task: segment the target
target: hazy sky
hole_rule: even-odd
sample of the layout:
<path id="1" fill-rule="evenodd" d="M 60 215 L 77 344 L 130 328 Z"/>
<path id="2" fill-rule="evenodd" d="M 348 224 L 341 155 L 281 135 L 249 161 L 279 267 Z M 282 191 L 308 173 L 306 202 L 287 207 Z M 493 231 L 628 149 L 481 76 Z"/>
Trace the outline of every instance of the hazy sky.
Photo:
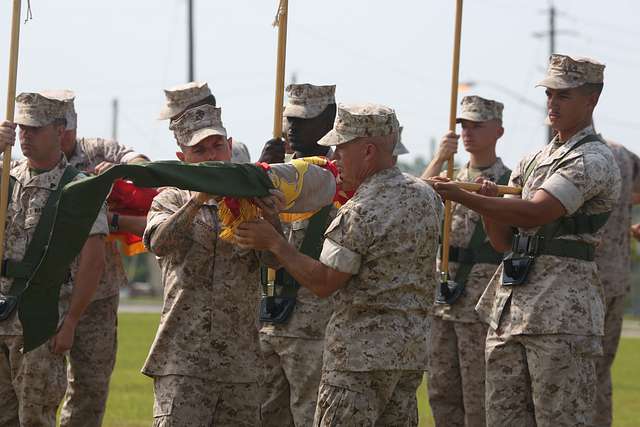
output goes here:
<path id="1" fill-rule="evenodd" d="M 164 100 L 163 89 L 186 81 L 186 0 L 111 0 L 107 2 L 71 0 L 31 0 L 34 19 L 22 25 L 18 92 L 69 87 L 77 92 L 76 107 L 79 113 L 79 136 L 111 136 L 111 100 L 116 96 L 120 102 L 118 140 L 156 159 L 173 159 L 176 146 L 166 122 L 155 120 Z M 429 156 L 429 139 L 445 133 L 448 119 L 454 0 L 290 0 L 287 81 L 295 71 L 298 83 L 337 84 L 338 102 L 378 102 L 394 107 L 404 128 L 403 140 L 413 155 Z M 497 149 L 509 166 L 545 142 L 543 89 L 533 87 L 543 75 L 548 55 L 548 39 L 533 37 L 533 33 L 548 30 L 547 0 L 466 0 L 464 7 L 460 80 L 478 82 L 469 93 L 505 102 L 504 121 L 506 132 Z M 223 109 L 223 119 L 230 134 L 248 145 L 255 159 L 272 128 L 277 31 L 271 27 L 278 0 L 195 0 L 196 23 L 196 79 L 207 81 Z M 557 0 L 557 52 L 593 57 L 605 63 L 605 89 L 595 116 L 598 131 L 640 153 L 640 119 L 636 102 L 640 97 L 636 80 L 640 74 L 640 30 L 637 26 L 640 2 L 631 0 Z M 0 97 L 5 105 L 11 1 L 0 3 Z"/>

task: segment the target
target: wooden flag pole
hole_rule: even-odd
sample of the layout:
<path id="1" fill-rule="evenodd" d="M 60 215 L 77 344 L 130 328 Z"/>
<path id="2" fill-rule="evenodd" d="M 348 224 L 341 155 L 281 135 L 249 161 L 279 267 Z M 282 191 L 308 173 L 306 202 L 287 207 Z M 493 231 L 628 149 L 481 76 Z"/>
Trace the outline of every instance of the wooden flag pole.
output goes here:
<path id="1" fill-rule="evenodd" d="M 283 123 L 284 89 L 285 79 L 287 34 L 288 12 L 288 0 L 280 0 L 276 17 L 274 24 L 278 27 L 278 39 L 277 52 L 276 73 L 275 92 L 274 109 L 273 138 L 282 138 Z M 267 280 L 271 286 L 274 284 L 276 276 L 276 270 L 269 268 Z M 270 293 L 275 292 L 272 287 Z"/>
<path id="2" fill-rule="evenodd" d="M 450 181 L 450 183 L 456 185 L 457 187 L 467 191 L 474 192 L 480 190 L 481 184 L 467 182 L 457 181 Z M 507 194 L 512 195 L 521 195 L 522 189 L 518 187 L 513 187 L 502 185 L 498 185 L 498 195 L 503 195 Z M 426 180 L 425 181 L 432 185 L 438 181 Z"/>
<path id="3" fill-rule="evenodd" d="M 455 132 L 456 127 L 457 105 L 459 74 L 460 50 L 463 0 L 456 0 L 455 21 L 453 55 L 451 85 L 450 102 L 449 127 L 449 132 Z M 445 205 L 445 210 L 441 257 L 441 265 L 442 281 L 446 283 L 449 279 L 449 265 L 450 237 L 452 218 L 452 208 L 451 201 L 446 200 Z M 454 155 L 452 154 L 447 162 L 447 177 L 453 180 L 454 166 Z"/>
<path id="4" fill-rule="evenodd" d="M 21 8 L 21 0 L 13 0 L 13 5 L 11 29 L 9 66 L 6 111 L 6 120 L 12 122 L 14 121 L 16 89 L 19 43 L 20 20 Z M 12 146 L 10 145 L 4 148 L 2 167 L 2 177 L 0 183 L 0 261 L 4 260 L 4 246 L 5 228 L 7 216 L 9 184 L 9 176 L 11 161 L 11 152 Z"/>
<path id="5" fill-rule="evenodd" d="M 288 12 L 288 0 L 280 0 L 276 20 L 274 24 L 278 26 L 278 43 L 277 52 L 276 75 L 274 111 L 273 138 L 282 138 L 283 116 L 285 71 L 286 59 L 287 30 Z"/>

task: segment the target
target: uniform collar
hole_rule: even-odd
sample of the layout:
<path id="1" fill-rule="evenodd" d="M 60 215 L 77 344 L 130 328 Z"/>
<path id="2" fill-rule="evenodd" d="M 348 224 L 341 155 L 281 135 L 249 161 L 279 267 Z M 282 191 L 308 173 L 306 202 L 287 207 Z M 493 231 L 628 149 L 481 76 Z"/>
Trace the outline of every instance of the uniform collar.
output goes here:
<path id="1" fill-rule="evenodd" d="M 25 188 L 32 187 L 47 189 L 52 191 L 57 189 L 60 180 L 66 168 L 69 164 L 62 152 L 59 163 L 51 170 L 37 174 L 32 173 L 28 165 L 28 161 L 23 162 L 16 170 L 15 176 Z"/>

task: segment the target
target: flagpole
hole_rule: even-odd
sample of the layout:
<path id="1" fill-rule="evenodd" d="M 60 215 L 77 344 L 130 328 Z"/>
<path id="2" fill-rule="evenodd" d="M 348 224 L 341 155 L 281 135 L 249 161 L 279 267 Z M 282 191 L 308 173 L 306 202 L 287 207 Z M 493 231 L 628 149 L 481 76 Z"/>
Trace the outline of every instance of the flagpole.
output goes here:
<path id="1" fill-rule="evenodd" d="M 13 0 L 13 4 L 11 28 L 10 50 L 6 108 L 6 120 L 10 122 L 14 121 L 16 89 L 19 46 L 20 19 L 21 7 L 21 0 Z M 4 148 L 2 167 L 2 178 L 0 182 L 0 261 L 4 260 L 4 246 L 5 228 L 7 216 L 9 184 L 9 175 L 11 163 L 11 152 L 12 146 L 9 145 Z"/>
<path id="2" fill-rule="evenodd" d="M 274 111 L 273 134 L 273 138 L 282 138 L 284 94 L 284 89 L 286 57 L 287 32 L 288 14 L 288 0 L 280 0 L 276 20 L 273 24 L 278 26 L 278 42 L 277 51 L 276 74 L 275 90 Z"/>
<path id="3" fill-rule="evenodd" d="M 460 50 L 463 0 L 456 0 L 455 21 L 453 55 L 451 81 L 449 127 L 449 132 L 455 132 L 456 126 L 457 106 L 459 75 Z M 440 270 L 442 275 L 442 285 L 446 286 L 449 279 L 449 262 L 450 240 L 452 217 L 452 206 L 450 200 L 445 200 L 445 210 L 441 257 L 441 266 Z M 454 166 L 454 156 L 452 153 L 447 162 L 447 177 L 453 180 Z"/>
<path id="4" fill-rule="evenodd" d="M 281 138 L 283 125 L 284 89 L 286 61 L 287 27 L 288 21 L 288 0 L 280 0 L 274 25 L 278 27 L 278 41 L 277 50 L 276 75 L 274 105 L 273 138 Z M 276 270 L 269 268 L 267 272 L 267 282 L 273 286 L 276 276 Z M 271 292 L 274 292 L 272 287 Z"/>

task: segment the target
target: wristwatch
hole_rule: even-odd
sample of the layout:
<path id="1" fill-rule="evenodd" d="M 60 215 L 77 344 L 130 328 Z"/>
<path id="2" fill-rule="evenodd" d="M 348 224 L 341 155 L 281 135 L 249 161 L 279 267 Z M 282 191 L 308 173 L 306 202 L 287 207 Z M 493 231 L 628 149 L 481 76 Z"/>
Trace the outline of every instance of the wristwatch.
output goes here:
<path id="1" fill-rule="evenodd" d="M 109 227 L 110 232 L 115 232 L 119 231 L 119 214 L 113 212 L 111 221 Z"/>

